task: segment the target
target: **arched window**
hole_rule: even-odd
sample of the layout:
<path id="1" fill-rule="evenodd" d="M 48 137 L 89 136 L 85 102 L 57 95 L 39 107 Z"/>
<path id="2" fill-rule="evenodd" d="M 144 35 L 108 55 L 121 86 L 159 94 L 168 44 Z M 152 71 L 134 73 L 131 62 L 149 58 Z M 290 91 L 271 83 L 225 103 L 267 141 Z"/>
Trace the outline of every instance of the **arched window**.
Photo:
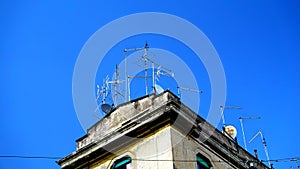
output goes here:
<path id="1" fill-rule="evenodd" d="M 198 153 L 196 157 L 197 163 L 197 169 L 211 169 L 212 167 L 211 163 L 210 163 L 209 159 L 202 155 L 203 154 Z"/>
<path id="2" fill-rule="evenodd" d="M 130 157 L 128 156 L 126 156 L 122 158 L 115 161 L 112 166 L 111 169 L 132 169 L 132 161 Z"/>

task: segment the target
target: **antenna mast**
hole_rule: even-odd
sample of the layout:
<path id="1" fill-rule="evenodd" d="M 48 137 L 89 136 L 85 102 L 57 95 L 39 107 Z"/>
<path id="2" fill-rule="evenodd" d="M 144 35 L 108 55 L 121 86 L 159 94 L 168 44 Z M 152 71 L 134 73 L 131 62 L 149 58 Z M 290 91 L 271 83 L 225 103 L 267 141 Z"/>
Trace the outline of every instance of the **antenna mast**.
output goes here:
<path id="1" fill-rule="evenodd" d="M 133 78 L 129 76 L 127 70 L 127 58 L 126 54 L 127 52 L 143 50 L 145 51 L 143 56 L 142 57 L 144 60 L 144 64 L 145 76 L 146 78 L 147 72 L 147 63 L 145 57 L 146 59 L 147 52 L 149 47 L 147 43 L 147 41 L 145 45 L 143 48 L 134 48 L 124 49 L 124 62 L 126 83 L 126 90 L 125 101 L 130 101 L 130 87 L 129 82 L 130 84 L 130 78 Z M 147 77 L 146 80 L 145 81 L 146 85 L 146 96 L 148 93 L 148 83 Z"/>
<path id="2" fill-rule="evenodd" d="M 246 149 L 247 151 L 246 138 L 244 130 L 243 123 L 242 121 L 245 120 L 256 120 L 261 118 L 259 117 L 239 117 L 239 119 L 241 126 L 243 138 L 245 151 Z"/>
<path id="3" fill-rule="evenodd" d="M 148 62 L 147 64 L 148 60 L 147 57 L 148 49 L 149 47 L 147 41 L 144 48 L 144 54 L 142 58 L 144 59 L 144 70 L 145 76 L 144 74 L 145 78 L 145 84 L 146 90 L 145 88 L 146 94 L 147 96 L 148 94 L 148 77 L 147 79 L 148 73 L 148 69 L 147 71 L 148 67 Z"/>
<path id="4" fill-rule="evenodd" d="M 156 81 L 159 81 L 160 75 L 172 77 L 174 77 L 174 73 L 170 69 L 166 68 L 159 64 L 149 59 L 148 58 L 149 62 L 153 63 L 152 64 L 152 71 L 153 77 L 152 75 L 153 87 L 153 93 L 156 93 Z M 157 70 L 155 73 L 154 67 L 155 69 L 155 65 L 157 65 Z M 164 69 L 164 71 L 161 71 L 161 69 Z"/>
<path id="5" fill-rule="evenodd" d="M 264 137 L 262 133 L 262 130 L 261 130 L 248 142 L 251 143 L 260 133 L 262 144 L 263 145 L 267 160 L 270 167 L 271 167 L 270 161 L 267 148 L 266 142 Z"/>
<path id="6" fill-rule="evenodd" d="M 115 73 L 115 77 L 113 81 L 107 81 L 107 84 L 112 84 L 113 88 L 113 100 L 115 105 L 118 105 L 118 96 L 119 94 L 124 97 L 124 95 L 123 95 L 119 92 L 118 91 L 118 84 L 121 83 L 122 83 L 126 80 L 119 80 L 119 69 L 117 64 L 116 66 Z"/>
<path id="7" fill-rule="evenodd" d="M 118 92 L 117 94 L 118 89 L 118 85 L 117 81 L 118 83 L 119 73 L 119 69 L 117 65 L 116 66 L 115 75 L 115 79 L 113 80 L 117 83 L 113 83 L 114 92 L 113 97 L 114 102 L 117 106 L 118 102 L 117 104 L 118 98 Z"/>
<path id="8" fill-rule="evenodd" d="M 122 95 L 119 91 L 118 93 L 118 84 L 124 82 L 124 80 L 120 80 L 118 79 L 119 75 L 119 70 L 117 65 L 116 64 L 115 76 L 114 80 L 110 81 L 108 74 L 104 80 L 103 79 L 103 84 L 100 90 L 100 86 L 98 84 L 97 87 L 98 88 L 97 92 L 96 103 L 102 96 L 101 105 L 101 109 L 105 108 L 105 113 L 109 112 L 110 110 L 107 109 L 111 109 L 115 103 L 115 105 L 117 105 L 118 97 L 119 94 Z M 105 105 L 105 102 L 108 95 L 109 85 L 110 83 L 113 87 L 114 92 L 112 95 L 114 104 L 108 106 L 108 104 Z M 99 105 L 97 105 L 97 107 L 95 111 L 99 110 Z"/>
<path id="9" fill-rule="evenodd" d="M 144 78 L 145 80 L 145 92 L 147 96 L 148 94 L 148 78 L 150 78 L 151 76 L 148 76 L 148 64 L 150 61 L 152 68 L 152 77 L 153 92 L 156 93 L 155 84 L 156 84 L 156 80 L 158 80 L 159 76 L 162 75 L 167 76 L 174 77 L 174 73 L 170 69 L 166 68 L 159 64 L 154 62 L 154 61 L 147 57 L 148 56 L 148 52 L 149 46 L 147 42 L 143 48 L 136 48 L 124 49 L 124 59 L 125 69 L 126 85 L 126 101 L 129 101 L 130 99 L 130 79 L 135 78 Z M 126 53 L 130 51 L 138 51 L 140 50 L 144 50 L 144 54 L 143 54 L 142 58 L 144 62 L 144 76 L 129 76 L 127 70 L 127 64 L 126 57 Z M 157 70 L 155 73 L 155 66 L 157 66 Z M 162 68 L 165 71 L 161 71 Z"/>
<path id="10" fill-rule="evenodd" d="M 106 98 L 108 94 L 108 84 L 109 78 L 107 75 L 106 77 L 103 81 L 103 85 L 102 85 L 100 90 L 100 86 L 98 85 L 97 84 L 98 91 L 97 89 L 97 94 L 96 101 L 98 101 L 102 95 L 103 97 L 101 101 L 103 103 L 105 103 Z"/>
<path id="11" fill-rule="evenodd" d="M 97 85 L 97 89 L 98 87 L 97 92 L 96 103 L 102 96 L 101 104 L 105 104 L 106 99 L 108 95 L 108 86 L 109 78 L 107 75 L 106 77 L 103 81 L 103 85 L 101 86 L 101 90 L 99 85 Z M 97 102 L 97 108 L 96 106 L 95 113 L 98 109 L 99 111 L 99 106 Z"/>
<path id="12" fill-rule="evenodd" d="M 241 107 L 237 106 L 222 106 L 221 104 L 220 108 L 221 116 L 223 124 L 223 129 L 225 127 L 226 123 L 225 122 L 224 109 L 243 109 Z"/>

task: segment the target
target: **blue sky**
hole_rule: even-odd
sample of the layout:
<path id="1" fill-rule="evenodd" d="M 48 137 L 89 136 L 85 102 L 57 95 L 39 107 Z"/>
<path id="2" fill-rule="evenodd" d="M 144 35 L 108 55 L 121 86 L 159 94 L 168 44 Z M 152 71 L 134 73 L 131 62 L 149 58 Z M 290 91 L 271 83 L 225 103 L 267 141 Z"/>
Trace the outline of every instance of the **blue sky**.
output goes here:
<path id="1" fill-rule="evenodd" d="M 238 117 L 243 116 L 260 116 L 262 120 L 250 121 L 243 121 L 248 141 L 252 137 L 261 129 L 266 139 L 269 152 L 270 159 L 277 159 L 300 156 L 300 147 L 299 124 L 300 114 L 298 104 L 300 93 L 300 14 L 299 9 L 300 5 L 298 1 L 231 1 L 127 1 L 113 1 L 92 1 L 88 2 L 80 1 L 47 1 L 39 2 L 31 1 L 1 2 L 0 9 L 0 37 L 0 77 L 1 81 L 0 90 L 0 114 L 1 118 L 0 129 L 1 136 L 0 143 L 0 155 L 49 156 L 64 156 L 75 150 L 75 140 L 85 134 L 77 118 L 72 99 L 72 82 L 73 70 L 78 56 L 85 42 L 99 29 L 106 24 L 120 17 L 140 12 L 162 12 L 178 16 L 194 24 L 208 37 L 218 53 L 223 65 L 226 76 L 227 88 L 226 105 L 234 105 L 241 106 L 243 110 L 225 110 L 226 122 L 235 125 L 240 132 Z M 183 51 L 178 50 L 179 43 L 161 36 L 153 37 L 146 35 L 142 35 L 119 43 L 112 52 L 117 55 L 118 48 L 143 46 L 146 40 L 151 47 L 162 48 L 173 52 L 181 56 L 191 68 L 199 72 L 200 88 L 205 91 L 201 96 L 201 107 L 199 114 L 205 116 L 210 102 L 210 84 L 206 73 L 201 63 L 189 62 Z M 59 168 L 55 160 L 43 159 L 28 159 L 0 158 L 0 168 Z M 260 159 L 266 159 L 259 138 L 255 138 L 254 143 L 248 144 L 248 150 L 252 153 L 255 148 L 259 151 Z M 275 168 L 285 169 L 295 166 L 294 162 L 274 163 Z M 116 62 L 98 69 L 108 69 L 112 72 Z M 238 135 L 239 143 L 243 146 L 241 132 Z M 99 81 L 103 75 L 100 70 L 97 75 Z"/>

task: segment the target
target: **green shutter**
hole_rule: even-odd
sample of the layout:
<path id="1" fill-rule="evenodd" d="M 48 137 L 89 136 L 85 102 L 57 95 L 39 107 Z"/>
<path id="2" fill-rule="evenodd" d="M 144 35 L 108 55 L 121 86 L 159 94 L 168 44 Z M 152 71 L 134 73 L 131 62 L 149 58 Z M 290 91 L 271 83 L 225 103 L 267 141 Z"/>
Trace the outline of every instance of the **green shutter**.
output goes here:
<path id="1" fill-rule="evenodd" d="M 202 158 L 198 155 L 197 156 L 197 162 L 202 166 L 208 169 L 212 166 L 211 165 L 210 162 Z"/>
<path id="2" fill-rule="evenodd" d="M 131 162 L 131 158 L 129 157 L 124 157 L 126 158 L 122 158 L 119 162 L 115 163 L 114 168 L 117 168 L 123 165 L 127 164 Z"/>

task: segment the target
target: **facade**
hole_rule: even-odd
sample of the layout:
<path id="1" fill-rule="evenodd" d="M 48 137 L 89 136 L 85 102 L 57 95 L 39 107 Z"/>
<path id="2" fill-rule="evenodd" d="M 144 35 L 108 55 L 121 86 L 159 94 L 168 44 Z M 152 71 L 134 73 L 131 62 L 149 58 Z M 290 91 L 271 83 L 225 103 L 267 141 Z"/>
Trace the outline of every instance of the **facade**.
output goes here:
<path id="1" fill-rule="evenodd" d="M 169 91 L 166 91 L 158 95 L 152 94 L 120 105 L 113 110 L 89 129 L 86 135 L 78 139 L 76 151 L 56 162 L 64 169 L 166 169 L 258 169 L 267 169 L 267 167 L 252 155 L 241 147 L 231 138 L 218 130 L 182 103 L 178 97 Z"/>

